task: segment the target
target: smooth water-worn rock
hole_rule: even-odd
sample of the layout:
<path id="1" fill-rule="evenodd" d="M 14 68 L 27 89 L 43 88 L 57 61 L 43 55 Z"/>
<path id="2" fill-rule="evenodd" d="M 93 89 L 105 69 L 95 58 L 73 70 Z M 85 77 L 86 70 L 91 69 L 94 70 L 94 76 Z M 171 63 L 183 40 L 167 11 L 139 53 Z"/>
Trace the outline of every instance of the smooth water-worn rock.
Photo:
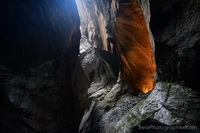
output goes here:
<path id="1" fill-rule="evenodd" d="M 91 95 L 99 90 L 107 88 L 109 90 L 110 90 L 110 86 L 113 86 L 116 82 L 119 71 L 119 62 L 117 57 L 106 51 L 92 48 L 89 48 L 88 50 L 82 53 L 80 57 L 81 59 L 82 66 L 87 76 L 91 83 L 91 85 L 89 89 L 88 88 L 88 93 Z"/>
<path id="2" fill-rule="evenodd" d="M 116 86 L 117 78 L 119 71 L 119 62 L 117 57 L 110 53 L 104 50 L 95 49 L 91 47 L 90 47 L 82 53 L 80 55 L 82 66 L 87 76 L 91 83 L 90 87 L 88 89 L 89 96 L 93 99 L 92 105 L 88 111 L 86 111 L 82 119 L 82 121 L 79 128 L 80 133 L 83 133 L 94 132 L 94 129 L 98 128 L 100 123 L 99 124 L 99 119 L 96 117 L 101 117 L 101 116 L 103 112 L 101 110 L 106 106 L 100 102 L 110 92 L 114 85 Z M 101 105 L 104 107 L 96 107 L 96 105 Z M 106 105 L 110 106 L 110 103 Z M 93 111 L 97 110 L 96 111 L 96 112 Z M 97 115 L 99 114 L 100 116 Z"/>
<path id="3" fill-rule="evenodd" d="M 191 89 L 177 84 L 167 83 L 157 83 L 155 89 L 149 93 L 138 96 L 134 96 L 125 93 L 121 93 L 120 97 L 116 98 L 114 101 L 106 102 L 108 99 L 104 98 L 101 102 L 99 102 L 96 106 L 98 113 L 95 119 L 97 123 L 93 123 L 96 128 L 92 128 L 92 132 L 111 133 L 115 132 L 120 133 L 148 132 L 146 129 L 149 128 L 149 132 L 179 132 L 183 131 L 194 132 L 199 132 L 199 121 L 200 113 L 196 110 L 200 110 L 200 106 L 199 102 L 200 102 L 199 94 Z M 156 126 L 161 126 L 164 128 L 157 128 L 156 130 Z"/>
<path id="4" fill-rule="evenodd" d="M 113 45 L 108 39 L 113 37 L 116 18 L 116 14 L 118 9 L 118 0 L 76 0 L 76 2 L 78 7 L 81 23 L 81 27 L 82 39 L 87 39 L 91 46 L 92 45 L 94 47 L 99 49 L 108 51 L 113 52 Z M 85 46 L 81 43 L 80 46 L 83 47 Z"/>
<path id="5" fill-rule="evenodd" d="M 96 84 L 92 83 L 91 88 L 96 91 L 89 91 L 95 102 L 93 109 L 88 111 L 85 116 L 85 122 L 81 129 L 90 129 L 81 131 L 91 133 L 95 132 L 102 133 L 112 133 L 116 132 L 121 133 L 144 132 L 149 133 L 160 132 L 199 132 L 199 119 L 200 115 L 197 110 L 200 108 L 199 100 L 199 94 L 190 88 L 179 85 L 184 83 L 180 80 L 173 71 L 163 71 L 168 69 L 174 67 L 169 57 L 174 57 L 175 61 L 179 61 L 179 58 L 173 55 L 168 54 L 162 55 L 165 53 L 173 53 L 174 50 L 179 50 L 179 46 L 167 49 L 159 44 L 159 39 L 166 35 L 169 35 L 167 28 L 174 25 L 177 21 L 172 22 L 167 25 L 163 21 L 170 21 L 169 17 L 167 18 L 159 19 L 156 15 L 162 15 L 164 12 L 159 12 L 165 5 L 161 2 L 149 2 L 148 0 L 126 1 L 121 0 L 119 3 L 117 13 L 115 30 L 114 31 L 115 35 L 111 38 L 109 40 L 117 47 L 118 53 L 121 59 L 121 71 L 118 76 L 118 79 L 115 85 L 106 87 L 105 80 Z M 157 71 L 158 72 L 157 81 L 171 81 L 164 83 L 157 83 L 155 89 L 145 94 L 139 94 L 139 96 L 133 96 L 126 90 L 131 90 L 133 91 L 140 90 L 139 83 L 144 86 L 146 85 L 151 85 L 145 80 L 139 80 L 140 76 L 151 79 L 153 84 L 155 71 L 154 62 L 154 51 L 156 56 L 156 60 L 159 65 Z M 95 70 L 94 62 L 98 62 L 96 57 L 98 57 L 94 50 L 92 50 L 93 44 L 89 40 L 86 33 L 84 39 L 82 45 L 89 44 L 91 45 L 84 45 L 90 49 L 82 60 L 83 67 L 85 66 L 86 73 L 91 72 L 91 70 Z M 154 40 L 149 27 L 150 17 L 150 12 L 151 8 L 154 8 L 152 12 L 154 16 L 152 18 L 151 28 L 156 39 L 156 49 L 154 49 Z M 167 1 L 166 9 L 174 7 L 172 5 L 177 2 Z M 96 10 L 100 10 L 101 4 L 96 1 L 97 6 Z M 167 29 L 164 31 L 158 29 L 163 26 Z M 176 20 L 175 16 L 171 13 L 172 20 Z M 172 44 L 177 45 L 173 41 L 174 38 L 170 38 Z M 107 73 L 102 73 L 102 75 L 97 77 L 104 77 Z M 93 12 L 84 14 L 86 15 L 91 14 L 96 14 Z M 100 31 L 94 27 L 90 29 Z M 131 87 L 125 83 L 132 83 Z M 161 4 L 159 8 L 154 6 L 160 4 Z M 198 55 L 191 55 L 196 58 Z M 181 36 L 181 34 L 177 34 L 177 37 Z M 194 47 L 191 49 L 187 49 L 194 51 Z M 108 63 L 108 59 L 103 61 Z M 140 65 L 140 61 L 145 64 Z M 193 64 L 188 65 L 188 67 L 192 66 Z M 180 18 L 178 22 L 183 20 Z M 177 82 L 178 84 L 170 82 Z M 144 87 L 144 89 L 151 90 L 146 88 Z M 175 12 L 177 15 L 179 12 Z M 92 23 L 96 23 L 94 20 Z"/>
<path id="6" fill-rule="evenodd" d="M 84 0 L 76 0 L 79 9 L 79 13 L 81 20 L 81 28 L 82 37 L 80 47 L 81 51 L 87 47 L 94 47 L 101 50 L 105 50 L 110 52 L 120 57 L 121 66 L 120 67 L 121 75 L 120 73 L 120 78 L 124 83 L 129 85 L 129 91 L 134 93 L 136 95 L 141 92 L 146 92 L 153 89 L 155 84 L 154 79 L 155 74 L 155 70 L 154 53 L 153 54 L 154 46 L 154 41 L 151 32 L 149 28 L 150 16 L 150 8 L 148 0 L 142 1 L 138 0 L 128 1 L 109 0 L 111 1 L 103 0 L 98 1 Z"/>
<path id="7" fill-rule="evenodd" d="M 181 130 L 181 126 L 192 126 L 195 128 L 187 129 L 190 132 L 199 132 L 198 126 L 200 113 L 195 110 L 199 110 L 200 106 L 199 102 L 200 100 L 198 96 L 194 91 L 189 88 L 176 84 L 166 83 L 158 83 L 155 88 L 147 98 L 140 101 L 126 114 L 119 120 L 115 126 L 115 130 L 116 132 L 125 133 L 129 133 L 134 132 L 134 131 L 133 127 L 140 126 L 141 122 L 146 121 L 144 120 L 152 119 L 157 120 L 157 122 L 161 123 L 160 125 L 176 126 L 180 126 L 180 128 L 175 129 L 178 131 L 182 131 Z M 193 112 L 192 114 L 188 114 L 188 112 Z M 160 129 L 162 130 L 160 131 L 164 130 L 166 129 Z M 152 123 L 153 125 L 153 120 Z"/>
<path id="8" fill-rule="evenodd" d="M 199 14 L 200 2 L 196 0 L 149 0 L 76 0 L 77 5 L 76 7 L 75 0 L 36 0 L 32 1 L 22 0 L 1 0 L 0 17 L 0 91 L 0 132 L 5 133 L 33 133 L 37 132 L 52 133 L 132 133 L 168 133 L 187 132 L 196 133 L 200 132 L 199 127 L 200 119 L 200 98 L 198 90 L 199 60 Z M 157 65 L 157 80 L 162 82 L 155 83 L 154 79 Z M 78 14 L 77 7 L 78 5 L 81 23 L 81 27 Z M 154 61 L 154 53 L 156 58 L 156 65 Z M 154 46 L 154 37 L 156 41 Z"/>
<path id="9" fill-rule="evenodd" d="M 131 1 L 120 1 L 119 4 L 119 10 L 116 22 L 115 34 L 114 38 L 116 43 L 117 50 L 119 51 L 119 54 L 121 62 L 121 75 L 122 75 L 121 79 L 132 87 L 131 92 L 136 95 L 140 93 L 141 92 L 145 93 L 153 89 L 155 85 L 154 77 L 155 75 L 156 67 L 154 59 L 153 46 L 152 48 L 151 42 L 148 23 L 149 23 L 149 13 L 148 9 L 149 9 L 148 4 L 144 4 L 141 1 L 139 4 L 137 0 L 133 0 Z M 143 4 L 143 8 L 141 8 Z"/>

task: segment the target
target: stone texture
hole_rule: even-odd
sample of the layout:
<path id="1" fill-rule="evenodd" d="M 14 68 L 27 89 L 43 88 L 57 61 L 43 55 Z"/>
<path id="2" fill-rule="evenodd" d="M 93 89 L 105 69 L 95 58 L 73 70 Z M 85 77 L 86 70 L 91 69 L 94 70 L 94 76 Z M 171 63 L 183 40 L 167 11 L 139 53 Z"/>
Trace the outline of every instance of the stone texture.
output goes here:
<path id="1" fill-rule="evenodd" d="M 0 95 L 1 99 L 0 104 L 0 132 L 4 133 L 11 132 L 11 133 L 44 132 L 52 133 L 59 132 L 74 133 L 78 132 L 83 133 L 130 133 L 139 132 L 151 133 L 186 132 L 199 133 L 200 103 L 199 92 L 195 91 L 198 87 L 199 50 L 198 43 L 199 28 L 198 24 L 199 18 L 199 2 L 194 0 L 189 1 L 185 0 L 165 0 L 163 1 L 153 0 L 130 0 L 76 0 L 78 5 L 81 17 L 81 38 L 79 27 L 79 18 L 74 0 L 63 0 L 59 1 L 53 0 L 36 0 L 32 1 L 22 0 L 20 2 L 16 0 L 1 0 L 0 43 Z M 151 34 L 151 29 L 155 38 L 155 46 L 156 63 L 158 64 L 157 75 L 157 81 L 168 81 L 157 83 L 154 91 L 154 77 L 155 73 L 154 52 L 154 40 Z M 150 18 L 150 8 L 152 13 L 150 29 L 149 26 Z M 81 40 L 80 55 L 79 52 L 79 42 L 80 36 Z M 163 126 L 164 129 L 154 129 L 159 126 Z M 91 98 L 92 100 L 91 105 L 89 106 Z M 139 92 L 148 92 L 143 94 Z"/>
<path id="2" fill-rule="evenodd" d="M 113 101 L 106 102 L 107 99 L 104 99 L 96 105 L 99 113 L 95 119 L 98 123 L 95 128 L 93 128 L 91 132 L 110 133 L 125 133 L 144 132 L 148 132 L 147 130 L 143 129 L 145 126 L 149 126 L 149 132 L 181 132 L 181 131 L 188 132 L 199 132 L 199 121 L 200 113 L 196 110 L 199 110 L 200 106 L 199 101 L 200 101 L 199 94 L 191 89 L 177 84 L 165 83 L 159 82 L 156 86 L 154 90 L 148 93 L 138 96 L 133 96 L 129 94 L 124 93 L 117 98 Z M 154 129 L 153 126 L 163 126 L 163 129 Z M 181 127 L 184 128 L 186 124 L 189 128 L 181 129 Z M 177 129 L 171 129 L 175 127 Z"/>
<path id="3" fill-rule="evenodd" d="M 102 104 L 100 99 L 104 99 L 105 97 L 111 90 L 116 83 L 117 77 L 119 72 L 119 68 L 116 66 L 119 66 L 119 62 L 117 57 L 110 53 L 104 50 L 95 49 L 91 47 L 84 52 L 80 54 L 80 58 L 81 60 L 82 66 L 87 76 L 91 83 L 90 87 L 88 89 L 89 96 L 93 99 L 92 105 L 88 111 L 86 111 L 84 115 L 81 123 L 79 129 L 80 133 L 94 132 L 95 129 L 99 127 L 99 120 L 96 118 L 101 116 L 103 112 L 100 111 L 105 107 L 96 107 L 96 104 L 104 106 L 104 104 Z M 96 110 L 96 112 L 93 111 Z M 95 116 L 98 115 L 100 116 Z"/>
<path id="4" fill-rule="evenodd" d="M 149 1 L 136 1 L 138 0 L 130 1 L 125 1 L 109 0 L 111 1 L 104 0 L 96 1 L 86 0 L 84 1 L 76 0 L 77 4 L 79 8 L 79 14 L 81 18 L 81 29 L 82 37 L 80 46 L 81 52 L 86 47 L 90 47 L 90 45 L 95 48 L 108 51 L 120 57 L 121 64 L 120 69 L 121 73 L 119 78 L 126 84 L 128 83 L 129 88 L 133 88 L 128 90 L 132 92 L 136 95 L 140 92 L 146 92 L 154 88 L 155 82 L 154 84 L 155 69 L 154 56 L 153 52 L 154 46 L 154 42 L 149 28 L 150 14 L 150 10 Z"/>
<path id="5" fill-rule="evenodd" d="M 82 40 L 85 39 L 87 39 L 91 46 L 92 45 L 94 47 L 99 49 L 108 51 L 113 52 L 113 45 L 108 39 L 113 37 L 115 24 L 116 17 L 116 13 L 118 9 L 118 1 L 116 0 L 76 0 L 76 1 L 78 8 L 81 21 L 81 26 Z M 84 47 L 81 42 L 81 48 L 82 46 Z"/>
<path id="6" fill-rule="evenodd" d="M 76 5 L 74 0 L 42 0 L 44 1 L 36 0 L 31 1 L 23 0 L 20 1 L 16 0 L 1 0 L 0 17 L 1 18 L 0 25 L 0 45 L 0 94 L 1 98 L 0 103 L 0 133 L 25 133 L 44 132 L 53 133 L 60 132 L 73 133 L 78 132 L 78 128 L 83 114 L 89 103 L 87 92 L 90 83 L 85 75 L 78 58 L 80 34 L 79 25 L 79 19 Z"/>
<path id="7" fill-rule="evenodd" d="M 116 82 L 119 71 L 119 68 L 116 66 L 119 66 L 119 62 L 117 57 L 114 55 L 104 50 L 94 49 L 95 48 L 91 48 L 86 51 L 82 53 L 80 57 L 81 59 L 82 66 L 87 76 L 91 83 L 91 85 L 88 90 L 88 93 L 91 95 L 100 90 L 105 89 L 108 91 Z"/>
<path id="8" fill-rule="evenodd" d="M 151 12 L 152 16 L 151 21 L 151 29 L 153 33 L 155 40 L 156 47 L 155 52 L 157 67 L 157 81 L 161 81 L 176 82 L 183 85 L 190 87 L 193 89 L 199 90 L 199 78 L 200 70 L 199 72 L 200 64 L 200 57 L 199 53 L 200 49 L 199 40 L 200 32 L 199 27 L 200 29 L 199 23 L 200 19 L 199 17 L 200 13 L 199 11 L 200 5 L 200 1 L 194 0 L 186 1 L 188 0 L 166 0 L 162 1 L 156 0 L 151 0 Z"/>
<path id="9" fill-rule="evenodd" d="M 115 85 L 112 86 L 100 87 L 105 85 L 105 81 L 96 86 L 92 89 L 99 88 L 97 91 L 91 92 L 91 96 L 94 100 L 93 105 L 85 114 L 84 122 L 81 124 L 80 129 L 83 133 L 128 133 L 140 132 L 151 133 L 166 133 L 170 132 L 174 133 L 183 132 L 199 132 L 199 119 L 200 115 L 198 111 L 200 107 L 199 100 L 199 93 L 187 87 L 180 85 L 182 83 L 172 71 L 162 71 L 166 68 L 171 68 L 171 61 L 168 54 L 163 56 L 163 53 L 171 52 L 178 49 L 176 48 L 162 49 L 163 51 L 159 51 L 158 46 L 156 46 L 155 52 L 157 57 L 156 60 L 162 62 L 158 68 L 157 81 L 171 81 L 169 82 L 158 82 L 155 89 L 147 93 L 134 96 L 126 90 L 136 90 L 140 87 L 135 87 L 138 81 L 134 82 L 133 77 L 141 76 L 144 71 L 147 74 L 149 73 L 144 70 L 155 70 L 155 67 L 149 67 L 148 64 L 142 56 L 146 54 L 150 62 L 155 65 L 153 61 L 154 51 L 154 41 L 149 26 L 150 18 L 150 4 L 152 4 L 151 8 L 153 11 L 152 13 L 160 13 L 161 17 L 163 12 L 158 12 L 157 9 L 164 10 L 171 6 L 169 3 L 174 3 L 174 1 L 166 1 L 167 5 L 159 1 L 154 2 L 146 0 L 128 1 L 130 0 L 121 0 L 119 3 L 117 13 L 116 24 L 114 32 L 115 33 L 114 38 L 108 38 L 117 48 L 117 54 L 119 54 L 121 59 L 121 71 L 118 76 L 118 79 Z M 87 66 L 86 73 L 97 68 L 92 65 L 94 62 L 98 62 L 96 58 L 97 54 L 92 48 L 93 44 L 88 41 L 82 41 L 85 42 L 90 50 L 82 60 L 83 66 Z M 161 19 L 155 17 L 158 17 L 154 14 L 152 23 L 159 19 L 154 28 L 150 25 L 156 39 L 157 39 L 155 45 L 160 45 L 158 41 L 160 36 L 164 36 L 168 30 L 160 32 L 156 27 L 160 27 L 159 23 L 163 24 L 170 19 L 169 18 Z M 129 61 L 133 58 L 135 63 L 141 71 L 135 69 Z M 137 60 L 143 61 L 144 65 L 139 66 Z M 140 45 L 145 47 L 141 50 L 136 48 L 135 47 Z M 167 25 L 166 28 L 173 26 L 176 21 Z M 124 69 L 129 68 L 126 73 L 130 76 L 125 76 Z M 123 81 L 134 84 L 130 87 Z M 137 74 L 129 74 L 134 71 L 140 71 Z M 141 80 L 141 84 L 145 84 L 144 80 Z M 172 43 L 174 38 L 170 38 Z M 104 73 L 101 77 L 108 74 Z M 146 74 L 142 76 L 149 77 Z M 171 14 L 172 18 L 176 17 Z M 158 74 L 161 70 L 163 73 Z M 158 7 L 154 7 L 156 3 Z M 86 36 L 84 40 L 88 40 Z M 174 57 L 173 53 L 170 57 Z M 108 60 L 103 60 L 108 63 Z M 154 75 L 149 74 L 154 78 Z M 100 5 L 96 7 L 103 7 Z M 171 82 L 178 82 L 176 83 L 169 83 Z M 160 126 L 164 128 L 157 128 Z M 125 54 L 129 52 L 131 54 Z M 142 90 L 139 90 L 136 94 Z M 174 14 L 179 14 L 175 12 Z"/>
<path id="10" fill-rule="evenodd" d="M 148 0 L 137 0 L 137 1 L 141 8 L 143 12 L 146 22 L 147 27 L 149 34 L 152 47 L 152 48 L 155 53 L 155 44 L 154 39 L 152 33 L 150 29 L 150 22 L 151 18 L 150 5 L 150 1 Z"/>
<path id="11" fill-rule="evenodd" d="M 148 91 L 153 89 L 155 84 L 154 79 L 156 66 L 155 66 L 153 50 L 152 46 L 150 42 L 150 35 L 148 31 L 148 27 L 149 17 L 148 10 L 143 10 L 141 9 L 141 5 L 146 5 L 141 3 L 140 6 L 136 0 L 131 0 L 133 1 L 120 1 L 119 5 L 119 9 L 118 16 L 116 21 L 115 38 L 117 49 L 119 52 L 120 57 L 121 61 L 122 77 L 121 79 L 126 82 L 133 88 L 129 91 L 131 91 L 136 95 L 141 92 L 148 92 Z M 145 12 L 146 11 L 145 16 L 147 17 L 144 17 L 143 11 Z"/>

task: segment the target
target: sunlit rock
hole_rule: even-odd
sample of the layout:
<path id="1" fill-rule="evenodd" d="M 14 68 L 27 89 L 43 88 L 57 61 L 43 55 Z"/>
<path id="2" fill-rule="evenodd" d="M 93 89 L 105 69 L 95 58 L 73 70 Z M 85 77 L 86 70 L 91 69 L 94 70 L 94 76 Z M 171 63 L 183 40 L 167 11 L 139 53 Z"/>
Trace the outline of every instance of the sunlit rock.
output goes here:
<path id="1" fill-rule="evenodd" d="M 154 55 L 152 47 L 150 40 L 150 36 L 148 31 L 147 26 L 143 12 L 140 6 L 137 2 L 136 0 L 132 0 L 134 1 L 126 2 L 121 2 L 119 5 L 119 11 L 117 19 L 116 27 L 115 32 L 115 37 L 117 48 L 118 49 L 121 60 L 122 74 L 122 80 L 123 80 L 129 84 L 133 89 L 129 91 L 131 91 L 136 94 L 140 92 L 144 92 L 145 93 L 153 89 L 155 84 L 154 78 L 156 69 L 156 67 L 154 59 Z"/>

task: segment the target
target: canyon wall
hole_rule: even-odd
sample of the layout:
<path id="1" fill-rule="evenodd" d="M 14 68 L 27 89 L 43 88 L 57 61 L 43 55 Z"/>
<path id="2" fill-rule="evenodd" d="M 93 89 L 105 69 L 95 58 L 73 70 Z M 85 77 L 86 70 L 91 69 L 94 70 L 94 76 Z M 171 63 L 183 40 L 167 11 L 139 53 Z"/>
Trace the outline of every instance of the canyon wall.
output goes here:
<path id="1" fill-rule="evenodd" d="M 154 60 L 154 55 L 153 51 L 154 47 L 154 43 L 152 35 L 149 28 L 150 16 L 149 1 L 120 1 L 114 0 L 108 1 L 104 0 L 96 1 L 84 1 L 76 0 L 77 4 L 79 8 L 79 12 L 81 19 L 81 23 L 82 38 L 80 46 L 81 46 L 81 50 L 87 47 L 91 46 L 101 50 L 108 51 L 119 57 L 120 63 L 120 73 L 118 78 L 125 84 L 130 87 L 127 87 L 129 91 L 136 95 L 142 92 L 143 93 L 147 92 L 153 89 L 155 85 L 154 79 L 156 66 Z"/>
<path id="2" fill-rule="evenodd" d="M 80 32 L 79 27 L 80 22 L 75 2 L 74 0 L 20 0 L 4 0 L 0 2 L 1 7 L 0 10 L 1 13 L 0 30 L 0 94 L 1 98 L 0 103 L 0 133 L 16 133 L 39 132 L 49 133 L 64 132 L 74 133 L 78 131 L 78 127 L 84 112 L 89 102 L 87 94 L 87 90 L 89 86 L 89 82 L 82 68 L 78 57 L 79 49 Z"/>
<path id="3" fill-rule="evenodd" d="M 156 65 L 155 65 L 153 49 L 151 43 L 149 31 L 147 27 L 148 25 L 148 20 L 146 21 L 140 4 L 136 0 L 132 0 L 134 1 L 121 1 L 119 4 L 119 10 L 117 19 L 116 24 L 115 34 L 115 38 L 117 46 L 121 60 L 122 74 L 122 80 L 126 81 L 132 88 L 131 92 L 132 90 L 136 95 L 140 92 L 144 92 L 145 93 L 153 89 L 155 84 L 154 80 Z M 148 16 L 149 18 L 149 15 L 145 13 L 147 19 Z"/>
<path id="4" fill-rule="evenodd" d="M 51 133 L 113 133 L 156 132 L 161 133 L 166 132 L 199 132 L 200 114 L 200 103 L 198 82 L 199 68 L 199 17 L 200 2 L 196 0 L 103 0 L 76 0 L 77 7 L 74 0 L 2 0 L 0 3 L 0 19 L 0 98 L 0 132 L 5 133 L 34 133 L 38 132 Z M 162 129 L 152 129 L 158 126 L 162 126 Z M 145 127 L 153 128 L 146 131 Z M 78 15 L 77 6 L 79 10 L 80 20 Z"/>
<path id="5" fill-rule="evenodd" d="M 157 81 L 162 81 L 173 82 L 181 84 L 189 87 L 196 90 L 199 90 L 199 84 L 198 86 L 200 70 L 199 72 L 200 64 L 200 57 L 199 53 L 200 49 L 200 37 L 199 39 L 200 33 L 200 27 L 199 23 L 200 19 L 199 17 L 200 13 L 199 8 L 200 10 L 200 1 L 194 0 L 186 1 L 188 0 L 166 0 L 162 1 L 156 0 L 151 0 L 151 12 L 152 16 L 151 21 L 151 29 L 153 33 L 155 40 L 156 48 L 155 52 L 157 67 Z"/>
<path id="6" fill-rule="evenodd" d="M 93 23 L 93 30 L 97 32 L 101 37 L 101 33 L 97 25 L 101 25 L 102 21 L 93 21 L 101 17 L 96 12 L 100 11 L 106 21 L 108 14 L 103 13 L 109 12 L 111 8 L 107 8 L 108 1 L 103 3 L 98 1 L 93 1 L 87 0 L 83 9 L 80 14 L 85 14 L 81 17 L 87 18 L 87 24 L 81 26 L 83 40 L 81 45 L 85 46 L 83 52 L 82 64 L 88 74 L 93 70 L 97 71 L 92 76 L 97 75 L 98 79 L 107 79 L 98 81 L 98 87 L 92 82 L 89 90 L 93 103 L 89 112 L 85 113 L 84 118 L 80 126 L 80 133 L 132 133 L 145 132 L 147 133 L 156 132 L 160 133 L 165 132 L 199 132 L 199 120 L 200 114 L 198 110 L 200 109 L 199 99 L 199 93 L 195 87 L 197 82 L 199 55 L 198 38 L 199 32 L 197 23 L 199 11 L 198 13 L 199 2 L 195 1 L 173 0 L 160 1 L 154 0 L 123 0 L 115 1 L 117 4 L 114 16 L 116 16 L 114 23 L 115 23 L 113 32 L 106 32 L 111 34 L 110 39 L 106 33 L 107 39 L 113 46 L 113 55 L 117 55 L 120 60 L 118 80 L 114 80 L 109 72 L 112 60 L 104 60 L 107 59 L 115 59 L 105 52 L 112 52 L 107 49 L 101 48 L 102 44 L 99 40 L 100 47 L 93 45 L 88 36 L 87 32 L 82 32 L 88 29 L 88 23 Z M 108 67 L 104 67 L 106 71 L 99 71 L 104 69 L 95 64 L 95 59 L 99 64 L 99 60 L 96 57 L 99 49 L 104 51 L 101 55 L 104 62 Z M 117 84 L 104 84 L 111 79 Z M 90 12 L 84 12 L 84 10 L 90 10 Z M 94 5 L 94 9 L 89 7 Z M 153 60 L 155 55 L 156 62 Z M 86 17 L 92 15 L 92 18 Z M 156 83 L 153 79 L 156 77 Z M 90 91 L 91 88 L 96 91 Z M 93 47 L 97 48 L 92 51 Z M 175 33 L 175 37 L 171 36 Z M 92 62 L 88 61 L 92 58 Z M 100 78 L 104 76 L 108 78 Z M 157 75 L 155 75 L 157 70 Z"/>
<path id="7" fill-rule="evenodd" d="M 118 1 L 116 0 L 101 0 L 97 1 L 89 0 L 76 0 L 76 1 L 78 8 L 81 21 L 81 25 L 82 39 L 87 39 L 90 44 L 91 45 L 96 48 L 112 52 L 113 50 L 113 45 L 108 39 L 113 37 L 114 29 L 115 25 L 116 15 L 118 8 Z M 81 45 L 82 47 L 82 42 Z"/>

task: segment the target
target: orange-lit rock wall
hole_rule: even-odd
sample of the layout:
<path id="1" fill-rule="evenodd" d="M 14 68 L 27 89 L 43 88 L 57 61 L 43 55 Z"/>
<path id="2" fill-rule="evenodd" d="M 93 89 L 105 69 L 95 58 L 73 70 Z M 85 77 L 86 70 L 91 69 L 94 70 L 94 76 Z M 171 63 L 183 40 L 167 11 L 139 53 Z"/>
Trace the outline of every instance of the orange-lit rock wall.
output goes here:
<path id="1" fill-rule="evenodd" d="M 119 52 L 122 64 L 121 63 L 122 71 L 122 80 L 126 81 L 133 89 L 132 91 L 136 94 L 140 92 L 147 92 L 153 89 L 154 87 L 155 82 L 154 78 L 156 70 L 156 67 L 154 59 L 154 55 L 150 41 L 149 33 L 147 27 L 145 19 L 142 11 L 136 0 L 131 0 L 133 1 L 122 3 L 120 3 L 118 16 L 116 24 L 115 37 L 117 48 Z"/>

